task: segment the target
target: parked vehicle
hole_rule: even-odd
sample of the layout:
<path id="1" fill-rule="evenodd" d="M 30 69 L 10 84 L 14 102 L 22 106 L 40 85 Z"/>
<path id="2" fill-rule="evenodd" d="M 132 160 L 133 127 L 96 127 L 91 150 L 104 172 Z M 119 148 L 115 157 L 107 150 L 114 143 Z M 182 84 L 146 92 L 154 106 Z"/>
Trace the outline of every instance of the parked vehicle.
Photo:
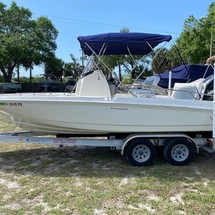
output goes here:
<path id="1" fill-rule="evenodd" d="M 51 80 L 45 80 L 41 82 L 39 87 L 40 91 L 45 92 L 54 92 L 58 91 L 58 86 L 60 85 L 56 82 Z"/>
<path id="2" fill-rule="evenodd" d="M 76 81 L 74 80 L 70 80 L 66 82 L 65 85 L 65 90 L 68 92 L 72 92 L 76 84 Z"/>
<path id="3" fill-rule="evenodd" d="M 15 83 L 0 83 L 0 93 L 12 93 L 21 92 L 22 90 L 21 84 Z"/>

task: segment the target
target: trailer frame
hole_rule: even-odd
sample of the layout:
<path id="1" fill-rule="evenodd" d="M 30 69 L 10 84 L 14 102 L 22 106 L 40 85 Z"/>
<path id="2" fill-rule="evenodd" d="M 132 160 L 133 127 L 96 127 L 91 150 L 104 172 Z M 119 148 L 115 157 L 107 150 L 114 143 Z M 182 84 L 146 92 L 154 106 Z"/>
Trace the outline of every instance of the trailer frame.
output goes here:
<path id="1" fill-rule="evenodd" d="M 62 137 L 44 136 L 40 134 L 36 134 L 31 132 L 17 132 L 13 133 L 0 133 L 0 143 L 15 143 L 38 144 L 44 144 L 57 145 L 61 147 L 66 146 L 79 146 L 102 147 L 109 147 L 116 150 L 120 151 L 121 155 L 124 155 L 132 165 L 139 166 L 144 166 L 152 164 L 154 161 L 156 156 L 155 153 L 155 147 L 160 146 L 164 147 L 164 156 L 169 163 L 177 166 L 186 164 L 190 162 L 194 154 L 198 154 L 200 149 L 201 148 L 209 153 L 213 153 L 215 150 L 215 144 L 213 139 L 208 138 L 204 138 L 200 136 L 193 138 L 183 133 L 134 133 L 129 134 L 124 138 L 118 138 L 114 135 L 106 136 L 106 138 L 102 137 L 78 138 L 80 137 Z M 170 148 L 169 144 L 173 144 L 172 148 Z"/>

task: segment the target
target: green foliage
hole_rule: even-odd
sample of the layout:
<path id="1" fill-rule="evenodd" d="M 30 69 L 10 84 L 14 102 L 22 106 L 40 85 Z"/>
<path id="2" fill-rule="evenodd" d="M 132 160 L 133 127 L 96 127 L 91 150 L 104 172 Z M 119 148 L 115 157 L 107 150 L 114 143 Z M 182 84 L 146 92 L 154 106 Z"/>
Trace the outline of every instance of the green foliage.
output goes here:
<path id="1" fill-rule="evenodd" d="M 128 84 L 132 84 L 133 81 L 132 80 L 131 76 L 127 75 L 123 77 L 122 84 L 124 85 Z"/>
<path id="2" fill-rule="evenodd" d="M 39 83 L 43 80 L 45 79 L 42 77 L 33 77 L 31 81 L 31 83 Z M 20 77 L 19 80 L 20 83 L 29 83 L 30 82 L 28 77 Z M 14 78 L 13 80 L 16 84 L 18 82 L 17 78 Z"/>
<path id="3" fill-rule="evenodd" d="M 44 17 L 41 17 L 36 20 L 31 19 L 32 14 L 29 10 L 22 7 L 18 7 L 16 3 L 12 1 L 10 8 L 6 9 L 6 5 L 0 3 L 0 64 L 0 70 L 4 76 L 5 82 L 11 82 L 11 80 L 14 68 L 18 65 L 23 65 L 26 69 L 30 68 L 32 69 L 34 65 L 38 65 L 45 61 L 45 59 L 51 55 L 54 55 L 54 52 L 57 46 L 55 41 L 57 37 L 58 32 L 52 24 L 50 20 Z"/>
<path id="4" fill-rule="evenodd" d="M 131 56 L 125 56 L 123 61 L 122 64 L 124 68 L 125 72 L 130 74 L 132 79 L 136 79 L 142 72 L 145 77 L 146 75 L 146 71 L 150 72 L 149 71 L 149 66 L 151 61 L 152 60 L 147 57 L 145 57 L 138 55 L 135 55 Z"/>
<path id="5" fill-rule="evenodd" d="M 168 50 L 164 48 L 163 48 L 156 50 L 156 52 L 153 52 L 152 55 L 153 60 L 152 61 L 152 69 L 155 73 L 159 73 L 165 71 L 165 70 L 170 68 L 171 67 L 170 65 L 171 63 L 169 59 L 168 58 Z"/>
<path id="6" fill-rule="evenodd" d="M 156 50 L 156 51 L 152 53 L 151 58 L 152 56 L 152 61 L 151 65 L 152 69 L 153 72 L 158 74 L 171 69 L 172 68 L 180 65 L 183 63 L 181 58 L 175 45 L 171 49 L 171 51 L 165 48 L 160 48 Z"/>
<path id="7" fill-rule="evenodd" d="M 125 55 L 124 56 L 120 55 L 110 55 L 106 56 L 102 56 L 101 59 L 103 63 L 100 63 L 99 66 L 104 71 L 106 71 L 104 73 L 108 74 L 110 70 L 113 70 L 118 68 L 118 72 L 120 80 L 122 80 L 122 71 L 124 74 L 130 74 L 132 79 L 134 79 L 139 76 L 142 71 L 145 70 L 144 75 L 145 76 L 147 76 L 146 73 L 150 74 L 149 69 L 149 64 L 150 62 L 148 58 L 142 58 L 142 56 L 135 55 L 131 56 Z M 106 66 L 103 65 L 105 64 Z"/>
<path id="8" fill-rule="evenodd" d="M 72 77 L 72 78 L 77 80 L 80 75 L 81 74 L 83 70 L 83 66 L 81 65 L 80 64 L 73 54 L 70 54 L 71 60 L 71 62 L 67 63 L 65 63 L 64 68 L 64 76 L 67 77 Z"/>
<path id="9" fill-rule="evenodd" d="M 176 41 L 176 44 L 183 58 L 186 63 L 205 63 L 210 54 L 214 54 L 215 47 L 213 45 L 213 35 L 215 35 L 215 25 L 212 23 L 215 23 L 215 3 L 213 3 L 209 6 L 208 15 L 209 16 L 199 19 L 199 20 L 194 17 L 195 16 L 190 16 L 185 20 L 184 24 L 184 28 L 180 36 Z M 174 54 L 174 48 L 173 48 L 169 51 Z M 212 47 L 211 45 L 212 42 Z"/>
<path id="10" fill-rule="evenodd" d="M 59 59 L 54 56 L 51 56 L 46 58 L 45 67 L 45 75 L 48 76 L 53 76 L 55 80 L 55 77 L 59 79 L 60 78 L 63 76 L 63 71 L 64 73 L 63 68 L 64 64 L 63 60 Z"/>
<path id="11" fill-rule="evenodd" d="M 45 65 L 45 75 L 46 77 L 50 77 L 53 79 L 57 79 L 62 81 L 63 76 L 65 77 L 69 77 L 76 80 L 79 78 L 83 70 L 83 66 L 81 65 L 80 64 L 73 54 L 70 54 L 71 60 L 72 61 L 67 63 L 63 61 L 63 60 L 51 55 L 50 56 L 46 58 L 44 65 Z"/>

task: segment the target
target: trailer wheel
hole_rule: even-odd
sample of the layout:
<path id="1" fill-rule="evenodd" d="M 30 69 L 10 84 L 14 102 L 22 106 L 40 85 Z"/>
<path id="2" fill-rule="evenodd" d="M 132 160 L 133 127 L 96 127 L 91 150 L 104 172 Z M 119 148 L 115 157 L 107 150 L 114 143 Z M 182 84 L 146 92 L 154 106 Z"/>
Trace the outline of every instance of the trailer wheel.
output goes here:
<path id="1" fill-rule="evenodd" d="M 164 148 L 164 158 L 171 164 L 176 166 L 180 166 L 188 164 L 192 159 L 194 154 L 194 151 L 192 143 L 187 139 L 185 138 L 176 138 L 178 139 L 171 140 Z"/>
<path id="2" fill-rule="evenodd" d="M 155 150 L 154 145 L 147 139 L 143 138 L 139 139 L 141 138 L 137 139 L 135 139 L 130 141 L 127 146 L 125 154 L 127 159 L 132 165 L 137 166 L 147 166 L 153 163 L 153 162 L 155 158 Z"/>

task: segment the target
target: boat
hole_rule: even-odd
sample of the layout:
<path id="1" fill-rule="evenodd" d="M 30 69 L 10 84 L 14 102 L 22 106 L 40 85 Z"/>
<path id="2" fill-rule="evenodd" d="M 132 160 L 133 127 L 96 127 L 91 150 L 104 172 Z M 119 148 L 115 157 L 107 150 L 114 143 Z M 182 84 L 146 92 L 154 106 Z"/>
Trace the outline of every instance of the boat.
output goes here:
<path id="1" fill-rule="evenodd" d="M 68 135 L 105 135 L 110 134 L 151 133 L 179 132 L 188 133 L 208 133 L 212 132 L 213 102 L 210 95 L 205 96 L 205 92 L 212 93 L 208 88 L 213 81 L 213 75 L 209 79 L 202 79 L 197 83 L 190 83 L 184 86 L 177 86 L 177 93 L 173 93 L 169 96 L 156 96 L 149 98 L 145 98 L 127 94 L 117 94 L 117 81 L 112 77 L 108 80 L 101 70 L 99 69 L 94 57 L 100 54 L 104 55 L 113 54 L 127 54 L 131 53 L 144 55 L 149 53 L 151 49 L 163 42 L 172 40 L 170 35 L 163 35 L 140 33 L 110 33 L 96 35 L 78 37 L 82 49 L 86 55 L 91 56 L 90 60 L 78 82 L 74 93 L 33 93 L 6 94 L 0 95 L 0 111 L 5 115 L 17 126 L 32 132 L 39 134 Z M 184 89 L 189 90 L 185 94 Z"/>
<path id="2" fill-rule="evenodd" d="M 210 64 L 184 64 L 173 68 L 169 71 L 162 72 L 162 73 L 147 77 L 144 81 L 139 84 L 132 84 L 130 90 L 133 93 L 137 95 L 142 93 L 142 96 L 147 95 L 149 95 L 147 96 L 159 94 L 157 95 L 165 95 L 169 94 L 167 89 L 171 90 L 174 86 L 175 83 L 190 83 L 202 78 L 206 78 L 209 76 L 214 74 L 214 69 L 212 65 Z M 171 82 L 169 81 L 170 79 L 171 77 Z"/>

